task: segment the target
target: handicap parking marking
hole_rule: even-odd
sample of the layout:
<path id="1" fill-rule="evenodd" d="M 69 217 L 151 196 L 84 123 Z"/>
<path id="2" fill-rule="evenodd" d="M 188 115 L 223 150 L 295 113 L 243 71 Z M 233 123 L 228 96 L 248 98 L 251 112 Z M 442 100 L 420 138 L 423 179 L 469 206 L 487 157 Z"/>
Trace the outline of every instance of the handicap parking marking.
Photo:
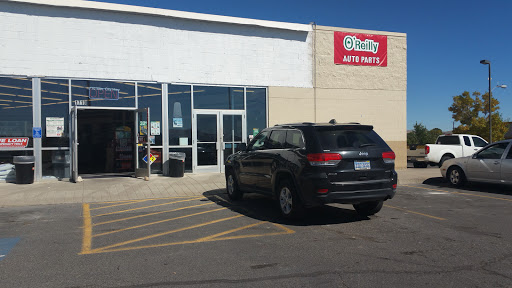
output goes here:
<path id="1" fill-rule="evenodd" d="M 149 203 L 153 200 L 164 200 L 169 198 L 147 199 L 143 200 L 95 203 L 92 209 L 89 203 L 83 203 L 83 230 L 82 249 L 79 255 L 113 252 L 178 245 L 248 238 L 282 235 L 295 233 L 296 232 L 280 224 L 257 220 L 257 222 L 248 224 L 245 220 L 241 223 L 232 221 L 236 219 L 248 219 L 252 221 L 256 220 L 241 214 L 226 215 L 220 211 L 230 211 L 229 207 L 212 207 L 212 204 L 218 204 L 220 200 L 231 205 L 234 205 L 216 194 L 214 197 L 191 197 L 179 199 L 174 199 L 175 201 L 160 203 Z M 133 239 L 133 234 L 125 234 L 128 239 L 124 238 L 118 239 L 113 243 L 111 239 L 103 236 L 130 230 L 139 232 L 147 230 L 141 228 L 168 222 L 173 224 L 174 229 L 153 234 L 144 235 L 146 232 Z M 205 235 L 194 235 L 193 239 L 181 238 L 184 231 L 201 231 L 195 228 L 210 226 L 218 231 L 212 232 L 204 231 Z M 117 229 L 95 234 L 95 227 L 112 223 L 119 225 Z M 114 219 L 107 219 L 110 217 L 133 211 L 144 214 Z M 135 219 L 139 221 L 155 215 L 163 215 L 163 219 L 152 219 L 157 221 L 150 221 L 143 223 L 130 221 Z M 101 236 L 102 247 L 93 247 L 93 240 Z M 161 211 L 154 211 L 153 207 L 160 207 L 168 204 L 172 209 Z M 96 211 L 104 208 L 116 211 L 94 215 Z M 210 214 L 209 218 L 201 220 L 193 220 L 195 216 Z M 222 223 L 230 223 L 229 229 L 216 225 Z M 191 208 L 205 208 L 208 210 L 200 211 L 195 210 L 187 213 Z M 147 240 L 153 241 L 142 246 L 131 246 L 142 244 L 139 242 Z M 163 235 L 171 238 L 163 238 L 165 243 L 160 243 Z M 178 211 L 186 214 L 178 215 L 172 213 Z M 180 220 L 193 219 L 192 223 Z M 212 201 L 207 203 L 197 203 L 206 200 Z M 136 205 L 132 207 L 122 207 L 131 204 Z M 179 205 L 178 208 L 172 208 L 174 204 Z"/>
<path id="2" fill-rule="evenodd" d="M 0 238 L 0 261 L 4 259 L 14 246 L 19 242 L 20 238 Z"/>

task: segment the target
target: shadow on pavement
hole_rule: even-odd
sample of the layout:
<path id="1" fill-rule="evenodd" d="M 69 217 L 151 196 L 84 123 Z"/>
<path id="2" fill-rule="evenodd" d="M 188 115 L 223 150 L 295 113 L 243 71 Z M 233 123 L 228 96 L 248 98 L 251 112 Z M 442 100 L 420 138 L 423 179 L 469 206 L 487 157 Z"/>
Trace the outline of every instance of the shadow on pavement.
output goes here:
<path id="1" fill-rule="evenodd" d="M 320 207 L 307 209 L 305 215 L 302 219 L 292 220 L 285 219 L 280 213 L 275 200 L 256 193 L 245 193 L 243 199 L 234 202 L 229 199 L 225 190 L 218 189 L 205 192 L 203 195 L 220 206 L 226 207 L 233 211 L 257 220 L 280 224 L 295 226 L 304 226 L 334 224 L 339 224 L 370 220 L 370 218 L 358 215 L 353 209 L 347 209 L 335 206 L 327 205 Z"/>
<path id="2" fill-rule="evenodd" d="M 456 187 L 451 185 L 445 178 L 439 177 L 433 177 L 435 178 L 430 178 L 424 181 L 422 184 L 436 187 L 441 188 L 457 188 L 458 190 L 462 190 L 476 192 L 482 192 L 495 194 L 508 195 L 512 195 L 512 187 L 504 185 L 497 184 L 479 183 L 471 182 L 473 183 L 467 183 L 461 187 Z"/>

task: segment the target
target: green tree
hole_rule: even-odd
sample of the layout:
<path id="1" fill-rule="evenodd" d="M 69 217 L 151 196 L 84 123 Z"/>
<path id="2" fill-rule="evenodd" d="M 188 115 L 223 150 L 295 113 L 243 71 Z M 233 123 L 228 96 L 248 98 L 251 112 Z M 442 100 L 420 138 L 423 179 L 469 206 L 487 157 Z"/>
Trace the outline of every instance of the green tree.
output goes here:
<path id="1" fill-rule="evenodd" d="M 438 128 L 435 128 L 429 131 L 424 125 L 420 123 L 416 123 L 413 130 L 407 134 L 407 144 L 410 145 L 412 144 L 423 145 L 431 143 L 434 143 L 438 136 L 442 134 L 442 130 Z"/>
<path id="2" fill-rule="evenodd" d="M 432 144 L 436 141 L 438 136 L 443 134 L 443 132 L 442 130 L 438 128 L 434 128 L 428 132 L 428 138 L 426 142 L 426 144 Z"/>
<path id="3" fill-rule="evenodd" d="M 487 93 L 482 96 L 479 92 L 473 92 L 470 97 L 469 92 L 465 91 L 461 95 L 453 96 L 453 104 L 448 109 L 452 114 L 452 118 L 461 124 L 453 130 L 453 133 L 462 134 L 471 134 L 478 135 L 489 141 L 489 107 L 489 98 Z M 508 128 L 499 110 L 499 101 L 492 96 L 491 102 L 492 120 L 492 135 L 493 141 L 498 141 L 504 139 L 504 135 L 507 131 Z"/>
<path id="4" fill-rule="evenodd" d="M 472 119 L 477 118 L 482 109 L 482 102 L 479 92 L 473 92 L 473 98 L 468 91 L 464 91 L 461 95 L 453 96 L 453 104 L 447 109 L 453 114 L 452 117 L 454 120 L 458 121 L 463 125 L 469 125 Z"/>

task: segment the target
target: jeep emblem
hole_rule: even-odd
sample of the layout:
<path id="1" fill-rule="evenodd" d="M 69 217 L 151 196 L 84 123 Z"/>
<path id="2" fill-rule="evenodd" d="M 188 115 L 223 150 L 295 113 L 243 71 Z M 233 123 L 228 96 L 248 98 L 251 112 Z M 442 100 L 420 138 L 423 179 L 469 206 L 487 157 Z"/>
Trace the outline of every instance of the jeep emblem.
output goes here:
<path id="1" fill-rule="evenodd" d="M 359 152 L 359 156 L 368 156 L 368 152 Z"/>

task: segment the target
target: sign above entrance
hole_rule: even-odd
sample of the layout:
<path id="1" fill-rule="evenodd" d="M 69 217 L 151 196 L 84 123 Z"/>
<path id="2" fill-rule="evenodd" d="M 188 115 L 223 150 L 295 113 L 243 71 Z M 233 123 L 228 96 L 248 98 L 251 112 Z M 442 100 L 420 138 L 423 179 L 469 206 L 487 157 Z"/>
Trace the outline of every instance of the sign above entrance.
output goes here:
<path id="1" fill-rule="evenodd" d="M 5 148 L 24 148 L 28 145 L 29 139 L 28 137 L 7 137 L 3 138 L 0 138 L 0 149 Z"/>
<path id="2" fill-rule="evenodd" d="M 89 87 L 89 99 L 108 100 L 119 100 L 119 95 L 120 89 L 110 88 L 93 87 Z"/>
<path id="3" fill-rule="evenodd" d="M 334 63 L 336 64 L 387 67 L 387 36 L 355 33 L 339 32 L 334 32 Z"/>

